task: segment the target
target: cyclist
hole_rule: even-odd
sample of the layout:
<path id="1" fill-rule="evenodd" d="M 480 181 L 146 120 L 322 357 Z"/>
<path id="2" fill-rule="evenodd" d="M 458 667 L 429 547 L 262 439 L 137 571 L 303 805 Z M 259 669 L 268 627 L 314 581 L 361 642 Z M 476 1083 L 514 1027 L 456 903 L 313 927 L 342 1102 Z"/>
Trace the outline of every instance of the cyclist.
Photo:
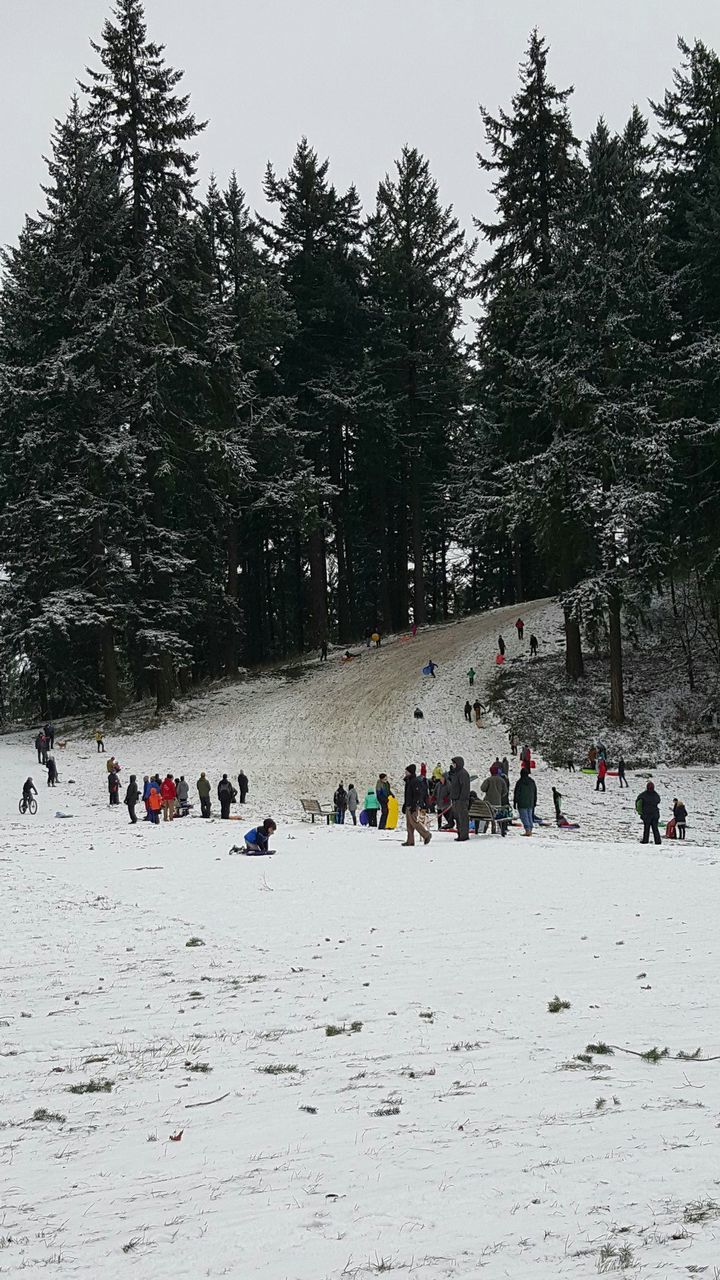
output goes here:
<path id="1" fill-rule="evenodd" d="M 33 794 L 37 795 L 37 790 L 34 785 L 32 777 L 29 777 L 25 782 L 23 786 L 22 801 L 22 809 L 24 813 L 27 810 L 29 802 Z"/>

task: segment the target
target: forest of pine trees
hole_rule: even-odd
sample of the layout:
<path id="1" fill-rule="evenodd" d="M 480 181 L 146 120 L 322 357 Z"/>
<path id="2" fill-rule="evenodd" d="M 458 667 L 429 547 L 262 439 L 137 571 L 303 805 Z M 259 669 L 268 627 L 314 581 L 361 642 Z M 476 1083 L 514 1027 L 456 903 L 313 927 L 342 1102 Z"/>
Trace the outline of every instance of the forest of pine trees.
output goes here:
<path id="1" fill-rule="evenodd" d="M 587 638 L 611 654 L 610 718 L 623 722 L 622 646 L 626 628 L 657 592 L 667 595 L 685 639 L 689 686 L 694 678 L 691 636 L 701 631 L 720 664 L 720 58 L 702 42 L 681 43 L 673 83 L 646 116 L 636 107 L 618 134 L 601 118 L 585 143 L 573 134 L 570 90 L 553 84 L 545 40 L 533 31 L 508 106 L 478 119 L 479 167 L 491 183 L 496 215 L 470 240 L 441 196 L 427 159 L 409 144 L 379 184 L 374 208 L 364 211 L 356 190 L 335 188 L 329 163 L 301 138 L 287 175 L 266 167 L 264 218 L 249 209 L 238 175 L 200 191 L 195 170 L 203 133 L 176 71 L 148 33 L 141 0 L 116 0 L 65 118 L 56 123 L 50 144 L 42 213 L 27 218 L 16 244 L 5 252 L 0 308 L 0 705 L 56 715 L 153 697 L 159 710 L 192 684 L 312 649 L 328 638 L 346 645 L 376 627 L 383 631 L 555 593 L 565 614 L 567 678 L 581 678 Z M 466 323 L 472 299 L 481 318 Z"/>

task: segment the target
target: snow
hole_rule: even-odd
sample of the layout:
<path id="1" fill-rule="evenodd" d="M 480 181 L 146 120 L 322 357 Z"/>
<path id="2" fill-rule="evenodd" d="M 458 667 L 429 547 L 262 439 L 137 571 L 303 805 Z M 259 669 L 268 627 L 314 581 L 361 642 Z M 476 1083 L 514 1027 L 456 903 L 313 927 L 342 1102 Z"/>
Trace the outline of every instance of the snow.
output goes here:
<path id="1" fill-rule="evenodd" d="M 677 1277 L 718 1263 L 718 1219 L 709 1208 L 697 1223 L 683 1221 L 687 1204 L 715 1201 L 720 1062 L 666 1060 L 653 1065 L 627 1052 L 577 1061 L 589 1042 L 720 1055 L 716 1015 L 718 827 L 712 812 L 702 832 L 691 821 L 717 790 L 718 771 L 654 773 L 663 800 L 681 791 L 691 813 L 689 843 L 640 847 L 633 801 L 645 778 L 631 777 L 630 793 L 594 794 L 591 779 L 537 767 L 541 814 L 551 811 L 550 786 L 559 776 L 569 812 L 583 824 L 577 839 L 543 826 L 531 839 L 478 837 L 460 850 L 444 832 L 426 848 L 403 849 L 401 833 L 300 824 L 297 801 L 302 793 L 327 801 L 340 777 L 364 790 L 384 767 L 397 783 L 408 760 L 444 761 L 460 751 L 478 774 L 507 744 L 500 725 L 466 726 L 461 715 L 470 661 L 482 682 L 492 661 L 498 624 L 515 652 L 514 611 L 501 612 L 389 644 L 344 667 L 336 659 L 295 679 L 264 677 L 189 703 L 165 725 L 106 739 L 127 773 L 169 768 L 190 778 L 247 769 L 252 787 L 246 823 L 195 820 L 130 828 L 125 810 L 107 807 L 105 760 L 85 737 L 56 752 L 62 784 L 53 794 L 41 785 L 37 818 L 17 815 L 17 795 L 33 764 L 32 733 L 0 742 L 0 789 L 4 976 L 0 1018 L 0 1156 L 3 1187 L 0 1268 L 6 1276 L 51 1264 L 55 1276 L 252 1277 L 261 1280 L 317 1280 L 403 1269 L 419 1280 L 447 1277 L 585 1277 L 632 1255 L 632 1275 Z M 272 860 L 228 856 L 230 846 L 268 810 L 280 820 Z M 110 1093 L 71 1094 L 69 1084 L 111 1079 Z M 552 606 L 524 607 L 527 634 Z M 39 1107 L 65 1115 L 65 1122 L 29 1119 Z M 430 655 L 440 665 L 435 683 L 419 676 Z M 546 1007 L 556 993 L 572 1007 L 554 1015 Z M 417 701 L 426 719 L 411 719 Z"/>

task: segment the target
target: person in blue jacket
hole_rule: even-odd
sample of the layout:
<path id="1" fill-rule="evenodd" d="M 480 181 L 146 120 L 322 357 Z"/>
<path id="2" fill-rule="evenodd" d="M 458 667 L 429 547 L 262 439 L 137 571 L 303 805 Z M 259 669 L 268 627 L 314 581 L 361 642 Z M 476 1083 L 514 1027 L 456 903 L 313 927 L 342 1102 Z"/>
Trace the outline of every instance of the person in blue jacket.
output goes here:
<path id="1" fill-rule="evenodd" d="M 264 854 L 274 852 L 268 848 L 269 837 L 276 831 L 276 824 L 272 818 L 266 818 L 262 824 L 246 833 L 245 840 L 246 847 L 245 852 L 251 854 Z"/>

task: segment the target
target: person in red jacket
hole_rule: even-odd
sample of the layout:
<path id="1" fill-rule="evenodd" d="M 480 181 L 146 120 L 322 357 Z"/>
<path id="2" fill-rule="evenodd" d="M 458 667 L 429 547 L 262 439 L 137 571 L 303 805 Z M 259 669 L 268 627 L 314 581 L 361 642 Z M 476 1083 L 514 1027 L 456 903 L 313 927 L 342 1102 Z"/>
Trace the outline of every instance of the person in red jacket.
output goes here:
<path id="1" fill-rule="evenodd" d="M 596 791 L 602 790 L 604 793 L 606 790 L 606 785 L 605 780 L 607 772 L 607 763 L 604 757 L 601 756 L 598 761 L 597 770 Z"/>
<path id="2" fill-rule="evenodd" d="M 524 622 L 522 618 L 518 618 L 515 624 L 518 636 L 518 640 L 522 642 L 524 635 Z"/>
<path id="3" fill-rule="evenodd" d="M 172 820 L 175 814 L 176 786 L 172 774 L 168 773 L 161 786 L 161 793 L 163 809 L 163 820 Z"/>

